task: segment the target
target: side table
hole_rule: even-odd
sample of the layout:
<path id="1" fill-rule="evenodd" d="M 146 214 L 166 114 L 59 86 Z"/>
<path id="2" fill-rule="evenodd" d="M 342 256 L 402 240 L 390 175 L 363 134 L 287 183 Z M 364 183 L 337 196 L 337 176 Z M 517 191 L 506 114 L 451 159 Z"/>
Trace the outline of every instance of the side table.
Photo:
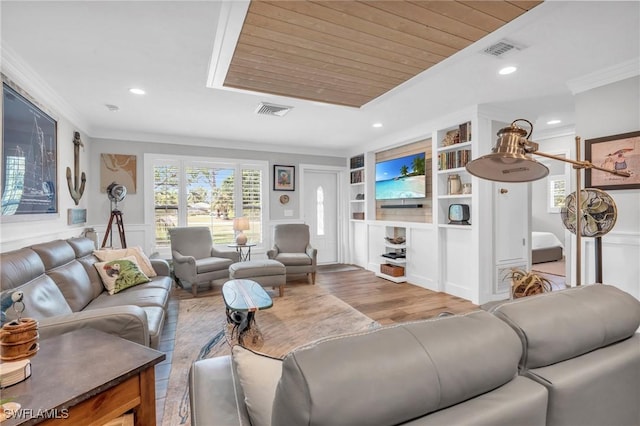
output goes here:
<path id="1" fill-rule="evenodd" d="M 243 262 L 246 261 L 250 261 L 251 259 L 251 248 L 256 246 L 256 244 L 254 243 L 248 243 L 246 244 L 229 244 L 228 247 L 233 248 L 235 248 L 239 255 L 239 261 Z"/>
<path id="2" fill-rule="evenodd" d="M 31 360 L 32 373 L 31 378 L 2 390 L 2 399 L 10 399 L 22 406 L 15 416 L 2 422 L 2 426 L 27 425 L 42 423 L 48 425 L 101 425 L 133 410 L 135 426 L 156 425 L 155 376 L 154 366 L 166 358 L 164 353 L 94 329 L 81 329 L 39 341 L 40 350 Z"/>

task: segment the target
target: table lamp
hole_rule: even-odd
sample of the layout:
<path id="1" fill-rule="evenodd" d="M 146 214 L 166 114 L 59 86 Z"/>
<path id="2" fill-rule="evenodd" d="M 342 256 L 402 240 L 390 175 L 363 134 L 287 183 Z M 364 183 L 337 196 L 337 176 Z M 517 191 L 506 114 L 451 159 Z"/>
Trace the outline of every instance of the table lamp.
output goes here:
<path id="1" fill-rule="evenodd" d="M 233 230 L 237 231 L 236 240 L 237 245 L 245 245 L 247 242 L 247 238 L 243 231 L 250 229 L 249 222 L 248 218 L 244 217 L 234 218 L 233 226 Z"/>

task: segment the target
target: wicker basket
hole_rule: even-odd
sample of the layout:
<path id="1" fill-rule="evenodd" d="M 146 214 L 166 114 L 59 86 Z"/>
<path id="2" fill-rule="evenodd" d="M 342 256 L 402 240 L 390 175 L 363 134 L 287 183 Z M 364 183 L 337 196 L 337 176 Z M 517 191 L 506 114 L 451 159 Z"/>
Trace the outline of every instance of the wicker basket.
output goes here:
<path id="1" fill-rule="evenodd" d="M 380 268 L 381 273 L 394 277 L 399 277 L 404 275 L 405 269 L 404 267 L 396 265 L 388 264 L 382 264 L 381 263 Z"/>

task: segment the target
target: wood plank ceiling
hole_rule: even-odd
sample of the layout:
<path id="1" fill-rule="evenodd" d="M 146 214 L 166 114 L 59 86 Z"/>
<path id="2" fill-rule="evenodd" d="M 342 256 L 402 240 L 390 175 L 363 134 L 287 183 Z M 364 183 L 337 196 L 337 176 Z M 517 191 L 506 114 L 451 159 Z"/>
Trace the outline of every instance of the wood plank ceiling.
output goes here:
<path id="1" fill-rule="evenodd" d="M 321 0 L 317 1 L 285 0 L 268 1 L 252 0 L 224 84 L 229 87 L 349 106 L 360 107 L 466 47 L 538 5 L 542 1 L 425 1 L 379 0 L 359 1 Z"/>

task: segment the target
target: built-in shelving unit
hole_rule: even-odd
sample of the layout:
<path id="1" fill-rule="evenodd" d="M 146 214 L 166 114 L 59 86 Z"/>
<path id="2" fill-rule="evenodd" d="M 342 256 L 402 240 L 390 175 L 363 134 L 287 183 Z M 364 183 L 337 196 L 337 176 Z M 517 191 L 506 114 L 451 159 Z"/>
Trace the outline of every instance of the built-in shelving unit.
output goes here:
<path id="1" fill-rule="evenodd" d="M 383 151 L 368 151 L 345 160 L 349 182 L 345 197 L 348 201 L 349 261 L 370 271 L 392 283 L 406 282 L 467 299 L 479 304 L 508 297 L 508 287 L 504 282 L 503 272 L 514 265 L 528 265 L 529 225 L 527 214 L 530 210 L 527 185 L 512 184 L 508 186 L 477 178 L 466 171 L 465 165 L 475 158 L 489 153 L 499 130 L 509 125 L 512 119 L 500 117 L 497 111 L 474 106 L 424 124 L 420 135 Z M 375 165 L 379 162 L 419 151 L 426 151 L 430 167 L 425 166 L 429 192 L 424 200 L 407 200 L 389 208 L 390 202 L 375 201 Z M 449 210 L 452 205 L 463 212 L 463 216 L 469 224 L 450 223 Z M 385 237 L 393 237 L 406 234 L 406 240 L 401 244 L 393 244 Z M 397 251 L 404 252 L 405 258 L 385 256 Z M 352 218 L 354 213 L 361 213 L 362 220 Z M 429 143 L 428 149 L 413 144 Z"/>
<path id="2" fill-rule="evenodd" d="M 406 228 L 394 226 L 386 226 L 385 231 L 384 251 L 380 257 L 380 271 L 376 273 L 377 276 L 396 283 L 407 282 L 406 272 L 407 260 L 407 250 Z M 397 240 L 402 242 L 393 242 Z"/>
<path id="3" fill-rule="evenodd" d="M 364 153 L 350 158 L 349 166 L 350 168 L 350 187 L 349 210 L 350 220 L 365 220 L 365 158 Z"/>
<path id="4" fill-rule="evenodd" d="M 460 204 L 467 205 L 472 209 L 472 197 L 471 176 L 466 170 L 465 166 L 472 158 L 473 147 L 471 122 L 469 121 L 437 131 L 437 143 L 435 159 L 437 167 L 437 190 L 438 226 L 443 228 L 456 227 L 460 229 L 471 229 L 471 224 L 452 224 L 449 220 L 449 209 L 452 204 Z"/>

